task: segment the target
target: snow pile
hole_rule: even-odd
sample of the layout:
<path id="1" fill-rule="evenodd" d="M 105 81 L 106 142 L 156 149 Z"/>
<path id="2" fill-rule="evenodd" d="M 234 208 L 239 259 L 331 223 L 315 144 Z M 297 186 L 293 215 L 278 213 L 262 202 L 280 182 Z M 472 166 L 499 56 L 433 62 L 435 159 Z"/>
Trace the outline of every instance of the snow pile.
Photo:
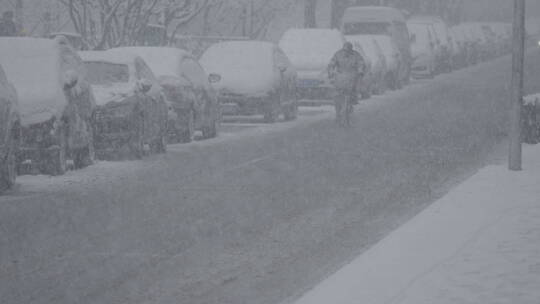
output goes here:
<path id="1" fill-rule="evenodd" d="M 16 88 L 19 98 L 19 105 L 21 116 L 22 124 L 27 125 L 46 121 L 52 117 L 61 115 L 67 103 L 62 87 L 63 76 L 60 65 L 60 47 L 54 40 L 30 38 L 0 38 L 0 63 L 3 67 L 9 80 Z"/>
<path id="2" fill-rule="evenodd" d="M 540 106 L 540 92 L 539 94 L 535 94 L 524 97 L 524 104 L 527 105 L 535 105 Z"/>
<path id="3" fill-rule="evenodd" d="M 280 40 L 279 45 L 288 57 L 295 68 L 299 70 L 315 70 L 319 71 L 325 69 L 336 52 L 343 47 L 345 40 L 342 34 L 338 30 L 324 29 L 291 29 L 286 32 Z"/>
<path id="4" fill-rule="evenodd" d="M 225 90 L 232 93 L 245 95 L 253 97 L 261 97 L 273 89 L 274 77 L 274 61 L 273 57 L 275 45 L 269 42 L 255 41 L 230 41 L 216 44 L 210 47 L 201 57 L 200 62 L 206 72 L 211 73 L 219 74 L 222 78 L 220 82 L 214 84 L 214 87 L 219 90 Z"/>
<path id="5" fill-rule="evenodd" d="M 333 303 L 337 304 L 370 303 L 412 303 L 536 303 L 540 297 L 540 254 L 540 207 L 539 203 L 540 191 L 540 146 L 526 146 L 524 152 L 524 172 L 510 172 L 503 166 L 492 166 L 485 168 L 363 254 L 302 297 L 296 304 Z"/>

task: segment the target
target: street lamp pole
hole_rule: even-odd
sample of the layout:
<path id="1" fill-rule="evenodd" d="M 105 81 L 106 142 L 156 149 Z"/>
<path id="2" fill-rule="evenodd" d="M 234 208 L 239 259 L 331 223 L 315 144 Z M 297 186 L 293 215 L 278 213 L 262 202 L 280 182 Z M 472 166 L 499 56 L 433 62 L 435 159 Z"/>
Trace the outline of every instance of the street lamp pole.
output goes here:
<path id="1" fill-rule="evenodd" d="M 521 132 L 522 126 L 521 121 L 523 101 L 524 71 L 525 43 L 525 0 L 514 0 L 513 40 L 513 55 L 512 72 L 511 95 L 511 115 L 509 159 L 509 170 L 516 171 L 522 170 L 522 145 Z"/>

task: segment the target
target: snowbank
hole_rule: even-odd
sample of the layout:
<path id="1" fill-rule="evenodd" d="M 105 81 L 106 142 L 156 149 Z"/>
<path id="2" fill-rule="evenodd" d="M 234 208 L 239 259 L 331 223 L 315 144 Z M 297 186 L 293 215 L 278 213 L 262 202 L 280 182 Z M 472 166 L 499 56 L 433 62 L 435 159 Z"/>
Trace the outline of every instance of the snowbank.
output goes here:
<path id="1" fill-rule="evenodd" d="M 485 168 L 363 254 L 303 296 L 296 304 L 402 303 L 536 303 L 540 296 L 540 272 L 538 268 L 540 261 L 540 244 L 537 240 L 540 236 L 540 208 L 538 204 L 540 195 L 540 145 L 524 147 L 524 172 L 510 172 L 503 166 L 492 166 Z"/>

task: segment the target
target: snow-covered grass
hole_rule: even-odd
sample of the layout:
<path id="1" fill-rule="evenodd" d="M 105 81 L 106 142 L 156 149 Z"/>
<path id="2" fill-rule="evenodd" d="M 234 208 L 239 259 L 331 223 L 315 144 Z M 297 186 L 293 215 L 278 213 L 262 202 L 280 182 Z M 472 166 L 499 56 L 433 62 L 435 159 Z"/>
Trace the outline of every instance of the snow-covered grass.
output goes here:
<path id="1" fill-rule="evenodd" d="M 296 304 L 334 303 L 338 304 L 357 303 L 536 303 L 540 297 L 540 268 L 540 244 L 538 240 L 540 236 L 540 145 L 524 147 L 524 172 L 511 172 L 501 165 L 486 167 L 373 247 L 299 299 Z"/>

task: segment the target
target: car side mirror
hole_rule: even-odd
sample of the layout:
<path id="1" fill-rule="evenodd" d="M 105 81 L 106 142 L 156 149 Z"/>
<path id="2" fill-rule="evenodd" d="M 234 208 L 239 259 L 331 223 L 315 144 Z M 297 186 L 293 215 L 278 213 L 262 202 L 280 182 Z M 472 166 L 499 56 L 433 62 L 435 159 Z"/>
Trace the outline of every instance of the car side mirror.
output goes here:
<path id="1" fill-rule="evenodd" d="M 220 82 L 222 78 L 221 75 L 212 73 L 208 77 L 208 81 L 211 83 L 215 83 Z"/>
<path id="2" fill-rule="evenodd" d="M 153 85 L 151 81 L 147 79 L 142 79 L 137 82 L 137 90 L 142 93 L 144 94 L 150 91 Z"/>
<path id="3" fill-rule="evenodd" d="M 67 90 L 71 89 L 76 86 L 79 80 L 79 76 L 77 72 L 73 70 L 69 70 L 65 72 L 64 77 L 64 89 L 68 89 Z"/>
<path id="4" fill-rule="evenodd" d="M 411 43 L 415 43 L 416 41 L 416 34 L 411 34 L 410 39 Z"/>

